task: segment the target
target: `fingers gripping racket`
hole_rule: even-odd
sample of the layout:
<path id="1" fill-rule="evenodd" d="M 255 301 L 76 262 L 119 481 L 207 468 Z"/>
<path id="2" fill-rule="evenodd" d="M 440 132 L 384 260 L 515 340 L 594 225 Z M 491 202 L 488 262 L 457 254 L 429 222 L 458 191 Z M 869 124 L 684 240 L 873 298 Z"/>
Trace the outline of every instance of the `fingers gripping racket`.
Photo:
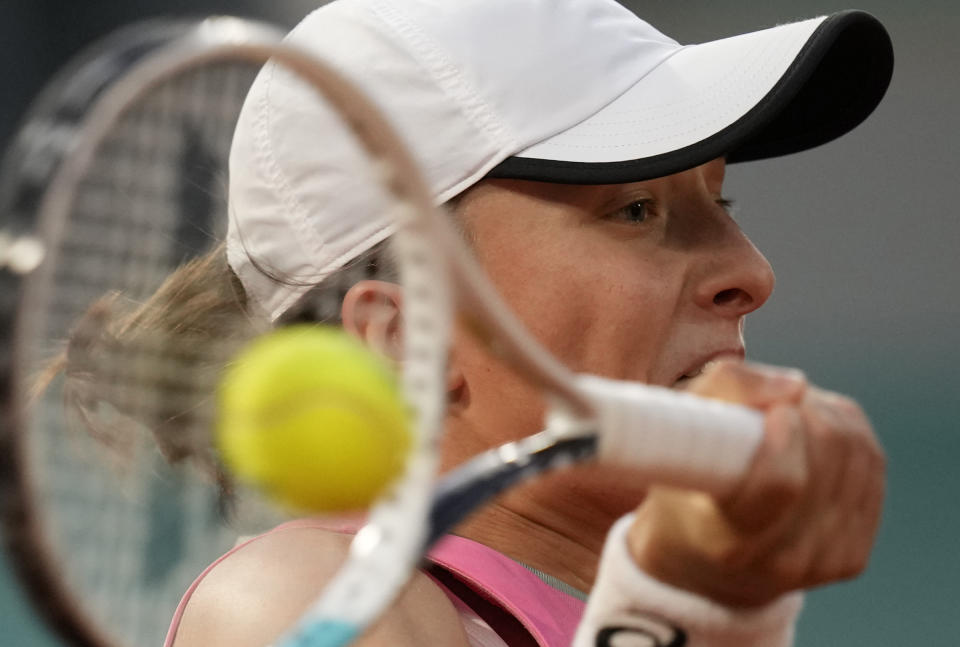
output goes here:
<path id="1" fill-rule="evenodd" d="M 190 328 L 189 314 L 206 306 L 184 294 L 166 295 L 168 276 L 213 259 L 226 222 L 225 165 L 231 134 L 247 88 L 267 58 L 310 83 L 340 114 L 372 161 L 365 171 L 394 196 L 396 232 L 390 241 L 404 288 L 404 392 L 415 413 L 414 445 L 403 477 L 375 507 L 353 543 L 350 558 L 302 620 L 277 645 L 346 645 L 389 605 L 431 543 L 476 506 L 523 477 L 592 456 L 633 465 L 650 480 L 722 493 L 735 485 L 748 466 L 761 434 L 757 412 L 641 385 L 572 374 L 534 340 L 499 299 L 422 180 L 409 154 L 375 107 L 325 64 L 284 45 L 270 28 L 227 18 L 194 24 L 142 24 L 104 43 L 52 83 L 23 127 L 2 173 L 4 232 L 0 239 L 2 303 L 3 508 L 8 544 L 34 598 L 63 635 L 77 645 L 124 647 L 158 643 L 177 599 L 192 578 L 246 527 L 265 528 L 274 517 L 250 495 L 231 509 L 195 468 L 166 464 L 188 454 L 208 455 L 212 395 L 218 372 L 242 343 L 265 330 L 253 317 L 223 314 L 216 338 L 199 338 L 187 347 L 153 330 L 166 313 L 135 307 L 159 296 L 189 303 L 182 325 Z M 542 433 L 488 452 L 436 482 L 436 439 L 442 428 L 445 398 L 444 372 L 452 317 L 461 317 L 488 347 L 552 395 L 553 404 Z M 46 366 L 69 335 L 65 364 L 90 382 L 56 379 L 39 396 L 32 393 L 37 367 Z M 75 433 L 63 400 L 98 437 Z M 200 465 L 223 483 L 214 459 Z M 123 345 L 113 338 L 135 329 L 138 333 Z M 115 312 L 135 312 L 115 325 Z"/>

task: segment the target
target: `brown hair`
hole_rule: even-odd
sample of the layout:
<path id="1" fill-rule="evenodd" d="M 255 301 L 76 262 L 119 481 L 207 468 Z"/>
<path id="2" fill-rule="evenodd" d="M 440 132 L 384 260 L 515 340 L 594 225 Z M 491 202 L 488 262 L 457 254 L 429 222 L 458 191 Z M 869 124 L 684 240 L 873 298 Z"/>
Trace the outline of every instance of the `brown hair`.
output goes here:
<path id="1" fill-rule="evenodd" d="M 243 344 L 273 326 L 248 299 L 241 283 L 227 263 L 225 247 L 222 243 L 208 253 L 183 264 L 172 273 L 146 302 L 135 305 L 118 293 L 108 294 L 94 302 L 72 328 L 63 351 L 48 364 L 35 382 L 34 397 L 39 396 L 59 374 L 64 374 L 63 395 L 69 419 L 124 459 L 136 442 L 138 424 L 149 431 L 164 457 L 172 463 L 192 459 L 217 480 L 226 495 L 231 489 L 211 443 L 215 389 L 224 366 Z M 339 324 L 342 299 L 349 287 L 363 278 L 395 279 L 393 265 L 385 252 L 387 246 L 383 242 L 358 257 L 314 287 L 277 321 L 277 325 L 306 322 Z M 279 282 L 288 280 L 260 268 L 266 275 Z"/>
<path id="2" fill-rule="evenodd" d="M 144 304 L 133 304 L 120 293 L 107 294 L 93 303 L 71 329 L 64 351 L 50 363 L 37 380 L 35 395 L 39 395 L 61 371 L 64 375 L 63 396 L 70 421 L 79 421 L 83 429 L 122 456 L 132 448 L 135 436 L 131 423 L 139 423 L 151 432 L 160 451 L 172 463 L 192 456 L 217 477 L 220 473 L 207 440 L 199 438 L 196 431 L 204 420 L 209 420 L 212 390 L 223 363 L 214 366 L 215 359 L 265 327 L 248 314 L 248 302 L 239 281 L 228 266 L 222 244 L 208 254 L 189 261 L 173 272 Z M 153 397 L 143 397 L 149 391 Z"/>

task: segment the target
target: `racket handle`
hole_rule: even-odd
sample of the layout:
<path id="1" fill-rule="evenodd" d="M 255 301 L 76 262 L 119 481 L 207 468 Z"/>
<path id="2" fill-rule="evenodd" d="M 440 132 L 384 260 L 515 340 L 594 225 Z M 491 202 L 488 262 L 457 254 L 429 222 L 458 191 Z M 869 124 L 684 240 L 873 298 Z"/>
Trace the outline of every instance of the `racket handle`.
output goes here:
<path id="1" fill-rule="evenodd" d="M 763 417 L 760 412 L 746 407 L 707 399 L 683 392 L 636 383 L 589 376 L 578 376 L 579 386 L 595 406 L 599 427 L 598 455 L 601 460 L 634 467 L 653 483 L 696 489 L 720 496 L 731 493 L 746 475 L 763 435 Z"/>

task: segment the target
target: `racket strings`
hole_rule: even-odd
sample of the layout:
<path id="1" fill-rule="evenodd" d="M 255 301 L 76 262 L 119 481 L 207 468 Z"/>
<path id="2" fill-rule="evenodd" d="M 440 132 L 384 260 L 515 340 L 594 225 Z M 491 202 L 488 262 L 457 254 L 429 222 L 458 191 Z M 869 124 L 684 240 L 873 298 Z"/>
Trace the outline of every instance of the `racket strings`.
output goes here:
<path id="1" fill-rule="evenodd" d="M 236 527 L 223 518 L 225 508 L 214 480 L 195 467 L 172 467 L 166 462 L 193 456 L 209 461 L 214 386 L 220 369 L 240 343 L 256 331 L 227 272 L 200 281 L 213 265 L 226 264 L 221 242 L 226 229 L 226 161 L 237 115 L 258 68 L 255 64 L 207 65 L 172 77 L 136 100 L 97 148 L 74 192 L 47 282 L 47 292 L 37 297 L 44 311 L 24 339 L 30 349 L 26 362 L 33 373 L 67 338 L 64 376 L 54 380 L 33 408 L 29 423 L 31 467 L 43 489 L 45 528 L 58 553 L 71 556 L 62 573 L 74 590 L 85 592 L 89 608 L 104 614 L 96 623 L 110 628 L 121 644 L 161 644 L 172 612 L 192 578 L 235 541 L 238 533 L 268 527 L 278 521 L 244 509 L 237 512 Z"/>

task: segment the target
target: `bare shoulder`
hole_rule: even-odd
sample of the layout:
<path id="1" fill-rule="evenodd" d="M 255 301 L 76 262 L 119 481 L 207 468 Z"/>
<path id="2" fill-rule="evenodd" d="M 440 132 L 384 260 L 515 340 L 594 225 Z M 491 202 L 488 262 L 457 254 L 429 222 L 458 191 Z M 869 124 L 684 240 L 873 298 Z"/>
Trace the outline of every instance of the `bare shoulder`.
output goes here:
<path id="1" fill-rule="evenodd" d="M 296 620 L 335 572 L 347 553 L 350 537 L 316 528 L 294 527 L 273 532 L 249 543 L 213 568 L 196 589 L 185 609 L 173 647 L 262 647 L 271 643 Z M 441 589 L 426 575 L 418 573 L 404 591 L 398 602 L 367 636 L 356 644 L 367 647 L 439 644 L 460 647 L 468 644 L 456 610 Z"/>

